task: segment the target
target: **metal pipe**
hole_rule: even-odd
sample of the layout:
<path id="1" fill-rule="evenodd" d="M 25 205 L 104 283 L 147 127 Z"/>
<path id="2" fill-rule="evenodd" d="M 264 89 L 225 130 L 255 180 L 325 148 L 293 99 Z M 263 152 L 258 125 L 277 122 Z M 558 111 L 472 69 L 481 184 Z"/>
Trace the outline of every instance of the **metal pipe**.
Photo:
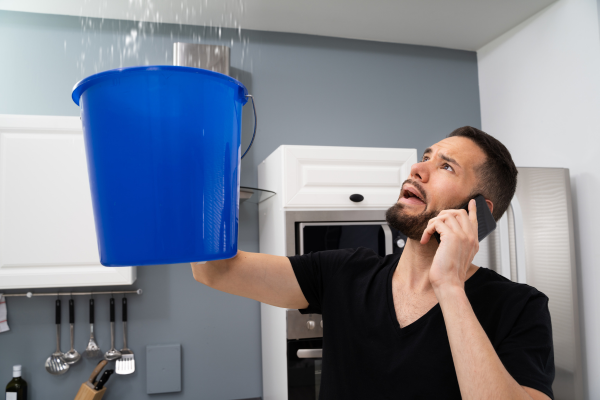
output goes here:
<path id="1" fill-rule="evenodd" d="M 89 295 L 120 294 L 136 294 L 141 295 L 143 291 L 140 289 L 130 291 L 112 291 L 90 292 L 66 292 L 44 293 L 35 293 L 29 292 L 25 293 L 21 293 L 3 294 L 3 297 L 26 297 L 30 298 L 36 296 L 61 296 L 84 295 Z"/>

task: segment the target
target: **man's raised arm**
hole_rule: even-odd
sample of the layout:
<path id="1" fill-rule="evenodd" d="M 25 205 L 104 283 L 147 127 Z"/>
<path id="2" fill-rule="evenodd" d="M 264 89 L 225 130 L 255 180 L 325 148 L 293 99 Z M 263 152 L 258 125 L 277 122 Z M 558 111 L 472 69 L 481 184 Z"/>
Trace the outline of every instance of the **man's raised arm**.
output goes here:
<path id="1" fill-rule="evenodd" d="M 195 280 L 218 290 L 232 294 L 249 298 L 271 305 L 284 308 L 302 309 L 308 307 L 308 303 L 301 290 L 288 257 L 238 251 L 237 255 L 230 259 L 211 261 L 204 263 L 191 263 L 192 270 Z"/>

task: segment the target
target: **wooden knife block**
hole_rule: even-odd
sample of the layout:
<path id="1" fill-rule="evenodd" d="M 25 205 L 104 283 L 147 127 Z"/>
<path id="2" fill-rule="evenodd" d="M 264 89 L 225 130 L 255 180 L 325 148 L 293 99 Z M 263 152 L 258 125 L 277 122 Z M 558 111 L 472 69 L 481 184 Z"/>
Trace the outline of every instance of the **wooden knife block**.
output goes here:
<path id="1" fill-rule="evenodd" d="M 81 386 L 74 400 L 100 400 L 103 396 L 106 391 L 106 387 L 104 387 L 98 391 L 96 391 L 90 382 L 84 382 Z"/>

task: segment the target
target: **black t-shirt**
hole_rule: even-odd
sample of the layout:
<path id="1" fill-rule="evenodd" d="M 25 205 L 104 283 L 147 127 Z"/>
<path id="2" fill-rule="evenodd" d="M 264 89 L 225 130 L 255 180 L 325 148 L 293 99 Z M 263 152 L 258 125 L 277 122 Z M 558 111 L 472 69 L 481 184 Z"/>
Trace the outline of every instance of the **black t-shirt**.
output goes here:
<path id="1" fill-rule="evenodd" d="M 380 258 L 372 250 L 361 248 L 318 252 L 290 258 L 294 272 L 309 306 L 300 312 L 322 314 L 324 327 L 323 353 L 320 400 L 350 399 L 460 399 L 461 397 L 441 308 L 438 304 L 419 319 L 406 327 L 400 328 L 395 311 L 392 294 L 392 277 L 400 258 L 399 253 Z M 515 283 L 486 268 L 479 268 L 465 283 L 465 292 L 477 317 L 506 369 L 519 384 L 536 389 L 553 398 L 552 387 L 555 372 L 551 326 L 547 296 L 530 286 Z"/>

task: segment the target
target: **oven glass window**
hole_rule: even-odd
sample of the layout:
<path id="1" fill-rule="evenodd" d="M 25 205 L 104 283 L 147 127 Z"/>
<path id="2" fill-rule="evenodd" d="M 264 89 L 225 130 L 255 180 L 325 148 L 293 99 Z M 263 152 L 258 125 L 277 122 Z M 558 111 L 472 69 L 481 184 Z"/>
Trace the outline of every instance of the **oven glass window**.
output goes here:
<path id="1" fill-rule="evenodd" d="M 289 340 L 287 345 L 288 381 L 288 400 L 318 400 L 321 382 L 322 358 L 298 358 L 297 353 L 299 349 L 322 349 L 323 345 L 322 338 L 311 339 Z"/>
<path id="2" fill-rule="evenodd" d="M 363 247 L 371 249 L 382 257 L 386 255 L 386 237 L 382 224 L 350 224 L 336 225 L 333 223 L 329 225 L 321 223 L 317 224 L 304 223 L 298 225 L 299 234 L 302 235 L 302 240 L 297 242 L 297 254 L 306 254 L 319 251 Z M 406 242 L 406 236 L 396 229 L 389 227 L 392 233 L 391 237 L 387 239 L 392 241 L 393 254 L 400 252 Z"/>

